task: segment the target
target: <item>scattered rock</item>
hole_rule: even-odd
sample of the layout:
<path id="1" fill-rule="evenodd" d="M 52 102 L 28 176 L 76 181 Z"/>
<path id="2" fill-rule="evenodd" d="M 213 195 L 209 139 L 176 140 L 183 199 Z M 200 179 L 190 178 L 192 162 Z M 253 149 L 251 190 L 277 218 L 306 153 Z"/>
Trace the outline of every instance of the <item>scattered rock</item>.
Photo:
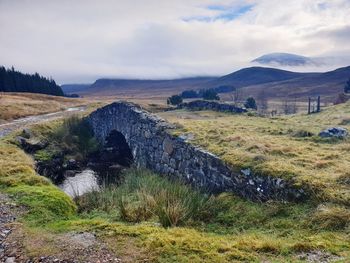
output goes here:
<path id="1" fill-rule="evenodd" d="M 197 100 L 186 103 L 182 103 L 176 108 L 186 108 L 192 110 L 212 110 L 222 112 L 239 113 L 243 113 L 248 111 L 245 108 L 237 107 L 233 105 L 224 103 L 221 103 L 213 101 L 200 100 Z"/>
<path id="2" fill-rule="evenodd" d="M 91 233 L 87 232 L 84 232 L 80 233 L 69 233 L 64 236 L 73 243 L 82 247 L 87 248 L 96 244 L 97 242 L 95 235 Z"/>
<path id="3" fill-rule="evenodd" d="M 49 142 L 36 139 L 27 139 L 21 136 L 17 136 L 16 139 L 17 141 L 20 145 L 26 152 L 31 153 L 44 149 L 48 144 L 48 143 Z"/>
<path id="4" fill-rule="evenodd" d="M 179 138 L 181 140 L 186 141 L 190 141 L 194 139 L 194 134 L 192 133 L 185 133 L 187 134 L 183 134 L 179 135 L 178 139 Z"/>
<path id="5" fill-rule="evenodd" d="M 347 129 L 340 127 L 333 127 L 324 130 L 319 133 L 319 136 L 323 138 L 338 138 L 342 139 L 346 137 L 348 134 L 348 133 Z"/>
<path id="6" fill-rule="evenodd" d="M 19 250 L 20 250 L 18 242 L 13 242 L 8 240 L 9 236 L 14 232 L 16 225 L 12 224 L 16 219 L 18 215 L 23 214 L 26 210 L 22 207 L 18 206 L 9 199 L 7 195 L 0 193 L 0 262 L 11 263 L 19 262 L 15 260 Z"/>
<path id="7" fill-rule="evenodd" d="M 71 158 L 71 159 L 68 160 L 64 165 L 65 169 L 70 170 L 75 170 L 79 168 L 78 162 L 76 160 Z"/>
<path id="8" fill-rule="evenodd" d="M 15 263 L 16 261 L 15 262 L 15 257 L 8 257 L 5 261 L 5 263 Z"/>
<path id="9" fill-rule="evenodd" d="M 315 250 L 313 251 L 307 252 L 303 252 L 298 255 L 298 259 L 303 260 L 304 260 L 307 262 L 323 263 L 327 263 L 341 260 L 342 258 L 338 256 L 330 254 L 330 253 L 323 251 L 319 250 Z"/>
<path id="10" fill-rule="evenodd" d="M 27 139 L 30 139 L 32 137 L 32 133 L 30 129 L 26 128 L 24 128 L 22 132 L 22 136 Z"/>

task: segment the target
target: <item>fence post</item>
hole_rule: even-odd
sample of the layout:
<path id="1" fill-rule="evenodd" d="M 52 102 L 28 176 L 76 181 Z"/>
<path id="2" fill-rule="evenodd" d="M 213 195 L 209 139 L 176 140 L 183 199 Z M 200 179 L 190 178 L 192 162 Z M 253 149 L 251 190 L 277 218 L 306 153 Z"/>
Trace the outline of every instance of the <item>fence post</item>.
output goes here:
<path id="1" fill-rule="evenodd" d="M 308 100 L 308 114 L 311 114 L 311 97 L 309 97 Z"/>
<path id="2" fill-rule="evenodd" d="M 320 96 L 318 96 L 317 101 L 317 112 L 320 112 Z"/>

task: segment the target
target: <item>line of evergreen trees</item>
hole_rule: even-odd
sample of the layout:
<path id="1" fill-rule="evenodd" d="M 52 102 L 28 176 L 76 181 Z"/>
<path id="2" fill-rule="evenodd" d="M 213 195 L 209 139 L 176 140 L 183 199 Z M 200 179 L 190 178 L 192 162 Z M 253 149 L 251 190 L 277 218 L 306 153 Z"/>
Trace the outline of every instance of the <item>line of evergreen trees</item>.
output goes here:
<path id="1" fill-rule="evenodd" d="M 11 69 L 7 69 L 1 65 L 0 70 L 0 92 L 21 92 L 40 93 L 59 96 L 63 96 L 64 94 L 60 86 L 58 86 L 52 78 L 49 79 L 39 75 L 38 73 L 32 74 L 34 75 L 28 74 L 24 74 L 16 70 L 12 67 Z"/>

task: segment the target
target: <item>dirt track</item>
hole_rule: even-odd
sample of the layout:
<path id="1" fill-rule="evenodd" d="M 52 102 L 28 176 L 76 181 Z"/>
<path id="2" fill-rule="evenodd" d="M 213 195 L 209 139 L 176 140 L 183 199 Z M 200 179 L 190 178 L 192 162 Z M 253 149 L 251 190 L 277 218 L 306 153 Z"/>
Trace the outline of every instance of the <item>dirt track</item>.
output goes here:
<path id="1" fill-rule="evenodd" d="M 53 120 L 68 116 L 78 112 L 82 112 L 86 110 L 86 106 L 83 106 L 79 107 L 75 107 L 69 108 L 64 111 L 60 111 L 58 112 L 39 115 L 22 118 L 6 123 L 0 125 L 0 138 L 1 138 L 16 130 L 21 129 L 22 129 L 28 125 L 39 123 L 41 122 Z"/>

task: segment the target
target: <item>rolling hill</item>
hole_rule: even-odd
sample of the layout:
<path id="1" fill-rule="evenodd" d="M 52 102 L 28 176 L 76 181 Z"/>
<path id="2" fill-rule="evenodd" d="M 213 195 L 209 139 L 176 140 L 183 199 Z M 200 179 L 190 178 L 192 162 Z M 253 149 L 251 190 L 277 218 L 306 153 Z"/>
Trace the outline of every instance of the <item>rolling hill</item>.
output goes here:
<path id="1" fill-rule="evenodd" d="M 350 77 L 350 66 L 323 73 L 318 73 L 304 74 L 299 77 L 281 81 L 251 85 L 244 88 L 245 93 L 256 97 L 263 89 L 265 91 L 265 95 L 270 98 L 286 98 L 291 97 L 307 99 L 308 96 L 322 95 L 328 101 L 333 101 L 336 96 L 343 91 L 343 88 L 346 82 Z"/>
<path id="2" fill-rule="evenodd" d="M 253 85 L 274 82 L 281 81 L 314 75 L 314 73 L 300 73 L 283 70 L 273 68 L 257 67 L 251 67 L 249 68 L 245 68 L 232 73 L 221 77 L 214 80 L 206 84 L 209 87 L 224 85 L 231 85 L 239 88 Z"/>
<path id="3" fill-rule="evenodd" d="M 139 97 L 156 97 L 160 98 L 179 93 L 185 90 L 193 89 L 197 90 L 205 88 L 214 88 L 228 85 L 243 89 L 245 96 L 257 96 L 263 89 L 267 97 L 272 99 L 279 98 L 277 99 L 292 97 L 307 99 L 307 96 L 323 95 L 331 102 L 342 90 L 345 83 L 350 77 L 350 66 L 323 73 L 302 73 L 294 72 L 272 68 L 260 67 L 255 67 L 245 68 L 221 77 L 202 77 L 167 80 L 107 79 L 98 79 L 90 86 L 78 87 L 82 90 L 76 89 L 74 92 L 84 96 L 102 96 Z M 66 86 L 62 85 L 63 89 L 67 92 Z"/>
<path id="4" fill-rule="evenodd" d="M 167 96 L 170 94 L 175 94 L 184 90 L 193 89 L 199 88 L 210 81 L 216 79 L 212 77 L 197 77 L 193 78 L 188 78 L 168 80 L 150 80 L 128 79 L 99 79 L 94 82 L 91 86 L 83 91 L 77 93 L 83 95 L 104 95 L 132 96 L 155 97 L 162 97 Z"/>

